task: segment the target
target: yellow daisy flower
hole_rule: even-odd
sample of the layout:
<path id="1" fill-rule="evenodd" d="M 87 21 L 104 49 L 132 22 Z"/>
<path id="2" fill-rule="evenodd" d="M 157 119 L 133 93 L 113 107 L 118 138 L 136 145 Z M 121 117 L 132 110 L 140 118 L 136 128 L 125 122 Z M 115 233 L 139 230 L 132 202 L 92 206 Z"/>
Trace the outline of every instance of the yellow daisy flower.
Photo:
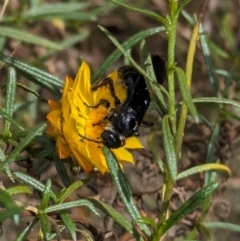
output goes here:
<path id="1" fill-rule="evenodd" d="M 114 108 L 114 100 L 108 87 L 103 86 L 94 91 L 93 90 L 91 85 L 90 70 L 88 65 L 83 61 L 79 69 L 76 77 L 74 81 L 67 75 L 61 102 L 49 100 L 50 113 L 46 116 L 50 124 L 47 130 L 48 134 L 56 138 L 56 146 L 60 159 L 64 159 L 71 156 L 75 163 L 83 168 L 86 172 L 90 172 L 95 167 L 102 173 L 109 171 L 106 162 L 105 157 L 102 152 L 101 147 L 103 146 L 101 138 L 101 134 L 109 121 L 104 119 L 109 113 L 109 108 L 103 105 L 99 105 L 96 109 L 90 107 L 98 105 L 101 100 L 106 98 L 110 103 L 110 108 Z M 126 149 L 131 149 L 144 148 L 136 137 L 128 137 L 126 141 L 125 145 L 117 149 L 111 149 L 121 166 L 121 161 L 133 162 L 133 155 Z M 116 95 L 122 103 L 126 97 L 126 92 L 121 85 L 117 84 L 118 75 L 116 71 L 108 76 L 113 79 Z M 86 139 L 97 140 L 95 142 Z M 94 123 L 99 123 L 98 125 L 94 125 Z"/>

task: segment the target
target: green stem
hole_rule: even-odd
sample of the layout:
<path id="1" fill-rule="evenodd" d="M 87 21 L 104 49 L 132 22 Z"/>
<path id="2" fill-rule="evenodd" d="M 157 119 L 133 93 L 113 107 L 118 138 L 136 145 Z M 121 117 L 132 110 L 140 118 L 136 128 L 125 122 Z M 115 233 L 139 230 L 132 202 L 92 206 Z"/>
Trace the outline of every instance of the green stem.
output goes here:
<path id="1" fill-rule="evenodd" d="M 166 183 L 166 189 L 164 193 L 163 194 L 164 197 L 163 198 L 161 210 L 158 223 L 157 226 L 157 231 L 153 236 L 152 240 L 155 241 L 159 241 L 164 233 L 162 229 L 163 225 L 167 218 L 169 203 L 171 198 L 172 192 L 172 191 L 174 184 L 171 179 L 169 175 L 168 171 L 165 166 L 166 173 L 164 177 L 164 183 Z"/>
<path id="2" fill-rule="evenodd" d="M 174 66 L 175 60 L 175 52 L 176 34 L 176 19 L 175 21 L 171 21 L 168 28 L 168 71 L 168 81 L 169 99 L 169 115 L 175 119 L 175 92 L 174 75 L 174 71 L 171 70 L 172 66 Z M 174 126 L 171 127 L 175 130 Z M 171 124 L 175 124 L 174 122 Z"/>

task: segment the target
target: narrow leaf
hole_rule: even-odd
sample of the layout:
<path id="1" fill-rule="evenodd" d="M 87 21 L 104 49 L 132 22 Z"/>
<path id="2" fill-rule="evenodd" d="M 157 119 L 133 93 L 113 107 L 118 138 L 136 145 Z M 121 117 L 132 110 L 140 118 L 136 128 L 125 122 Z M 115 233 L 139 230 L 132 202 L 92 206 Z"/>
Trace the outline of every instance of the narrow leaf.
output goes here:
<path id="1" fill-rule="evenodd" d="M 184 72 L 181 68 L 177 67 L 175 67 L 175 69 L 177 76 L 178 81 L 181 92 L 182 95 L 185 103 L 190 113 L 198 124 L 199 120 L 199 118 L 198 113 L 194 104 L 193 103 L 190 91 L 188 86 L 187 85 L 187 81 L 186 76 Z"/>
<path id="2" fill-rule="evenodd" d="M 178 208 L 169 218 L 161 228 L 162 234 L 163 234 L 168 230 L 174 225 L 178 223 L 183 217 L 190 213 L 210 195 L 211 195 L 218 186 L 218 184 L 217 183 L 213 183 L 203 188 L 196 193 Z"/>
<path id="3" fill-rule="evenodd" d="M 227 104 L 231 105 L 240 109 L 240 103 L 236 101 L 227 99 L 226 98 L 212 97 L 203 97 L 199 98 L 194 98 L 193 101 L 195 103 L 212 103 L 223 104 Z"/>
<path id="4" fill-rule="evenodd" d="M 76 228 L 74 222 L 73 223 L 71 216 L 67 213 L 65 212 L 61 212 L 60 215 L 62 221 L 69 233 L 70 233 L 72 240 L 76 241 L 77 239 L 76 232 Z"/>
<path id="5" fill-rule="evenodd" d="M 2 190 L 0 188 L 0 207 L 1 207 L 5 208 L 1 211 L 0 212 L 0 222 L 2 222 L 6 219 L 8 218 L 12 218 L 17 215 L 22 211 L 23 207 L 18 207 L 15 203 L 11 196 L 6 192 L 8 191 Z"/>
<path id="6" fill-rule="evenodd" d="M 5 107 L 5 112 L 11 117 L 13 116 L 14 110 L 14 106 L 16 90 L 16 84 L 17 80 L 16 71 L 13 67 L 10 67 L 8 70 L 8 78 L 6 88 Z M 4 127 L 3 135 L 8 136 L 11 122 L 7 120 L 5 120 Z"/>
<path id="7" fill-rule="evenodd" d="M 121 226 L 128 232 L 132 234 L 138 241 L 140 237 L 140 235 L 139 234 L 132 224 L 123 216 L 117 211 L 116 210 L 105 203 L 101 201 L 90 198 L 88 200 L 97 208 L 103 212 L 104 213 L 111 217 Z"/>
<path id="8" fill-rule="evenodd" d="M 31 186 L 37 190 L 41 191 L 39 192 L 44 192 L 45 188 L 45 185 L 41 182 L 34 178 L 26 174 L 19 172 L 14 172 L 13 175 L 19 180 Z M 57 199 L 56 195 L 51 191 L 50 194 L 52 198 L 56 201 Z"/>
<path id="9" fill-rule="evenodd" d="M 209 164 L 204 164 L 200 165 L 190 168 L 185 171 L 182 172 L 178 174 L 177 179 L 178 180 L 189 176 L 192 175 L 203 172 L 208 171 L 223 171 L 227 172 L 228 176 L 232 175 L 231 174 L 231 170 L 225 165 L 216 163 L 207 163 Z"/>
<path id="10" fill-rule="evenodd" d="M 51 186 L 52 184 L 50 179 L 48 179 L 45 186 L 43 193 L 42 199 L 41 201 L 40 210 L 43 211 L 48 207 L 52 191 L 51 190 Z"/>
<path id="11" fill-rule="evenodd" d="M 0 26 L 0 35 L 3 36 L 28 43 L 34 44 L 35 45 L 39 45 L 44 47 L 58 50 L 62 50 L 61 46 L 58 45 L 58 44 L 44 38 L 28 33 L 27 32 L 23 30 L 15 29 L 11 27 Z"/>
<path id="12" fill-rule="evenodd" d="M 35 217 L 30 223 L 22 232 L 15 240 L 16 241 L 25 241 L 32 230 L 34 226 L 38 221 L 38 218 Z"/>
<path id="13" fill-rule="evenodd" d="M 235 232 L 240 232 L 240 228 L 239 224 L 235 224 L 226 222 L 204 222 L 203 225 L 208 228 L 211 229 L 221 229 L 230 231 Z"/>
<path id="14" fill-rule="evenodd" d="M 40 213 L 39 215 L 41 227 L 45 240 L 49 240 L 51 229 L 51 224 L 50 219 L 47 214 L 43 213 Z"/>
<path id="15" fill-rule="evenodd" d="M 159 147 L 158 142 L 154 140 L 154 135 L 149 135 L 147 141 L 149 149 L 150 147 L 151 152 L 153 155 L 158 164 L 159 167 L 162 172 L 164 172 L 164 168 L 163 161 L 160 155 Z"/>
<path id="16" fill-rule="evenodd" d="M 50 155 L 56 150 L 56 146 L 54 145 L 49 145 L 48 147 L 36 148 L 35 148 L 28 152 L 30 153 L 32 158 L 41 159 L 46 157 Z"/>
<path id="17" fill-rule="evenodd" d="M 46 128 L 46 124 L 43 124 L 36 127 L 31 131 L 30 130 L 26 137 L 22 139 L 18 146 L 8 155 L 4 161 L 0 163 L 0 169 L 2 169 L 8 165 L 9 163 L 14 162 L 17 157 L 30 142 L 34 137 L 35 136 L 40 133 Z"/>
<path id="18" fill-rule="evenodd" d="M 55 163 L 56 169 L 59 175 L 59 176 L 65 187 L 68 187 L 70 184 L 70 179 L 66 170 L 63 162 L 56 153 L 53 156 Z"/>
<path id="19" fill-rule="evenodd" d="M 30 188 L 27 186 L 20 185 L 12 187 L 11 187 L 7 189 L 6 190 L 9 195 L 13 195 L 23 193 L 27 194 L 31 194 L 32 192 Z"/>
<path id="20" fill-rule="evenodd" d="M 115 0 L 109 0 L 112 2 L 120 6 L 130 10 L 147 16 L 148 17 L 149 17 L 162 23 L 166 26 L 168 25 L 168 23 L 166 19 L 158 14 L 154 13 L 156 12 L 146 10 L 139 8 L 133 7 L 128 5 Z"/>
<path id="21" fill-rule="evenodd" d="M 15 220 L 19 220 L 19 216 L 20 212 L 24 209 L 21 207 L 14 206 L 9 209 L 5 209 L 2 211 L 0 211 L 0 222 L 2 222 L 7 219 L 10 218 L 14 218 Z"/>
<path id="22" fill-rule="evenodd" d="M 92 204 L 92 203 L 87 200 L 86 200 L 82 199 L 84 200 L 79 200 L 68 202 L 67 202 L 60 204 L 54 205 L 45 209 L 45 213 L 47 213 L 59 211 L 73 208 L 74 207 L 85 206 L 89 208 L 94 214 L 99 216 L 99 215 L 96 209 Z"/>
<path id="23" fill-rule="evenodd" d="M 169 116 L 168 115 L 163 117 L 162 124 L 163 138 L 163 142 L 166 158 L 167 164 L 169 171 L 170 176 L 173 182 L 174 181 L 175 181 L 177 177 L 177 161 L 174 144 L 174 141 L 170 126 L 169 120 Z"/>
<path id="24" fill-rule="evenodd" d="M 147 225 L 152 227 L 156 233 L 157 227 L 157 225 L 152 218 L 146 217 L 144 217 L 139 219 L 135 222 L 139 225 L 141 223 L 143 223 Z"/>
<path id="25" fill-rule="evenodd" d="M 118 162 L 115 157 L 112 153 L 107 147 L 103 147 L 102 149 L 103 153 L 105 156 L 110 173 L 115 184 L 119 194 L 124 204 L 134 221 L 141 217 L 141 216 L 133 198 L 129 185 L 127 178 L 123 172 Z M 144 231 L 147 236 L 151 235 L 149 230 L 147 226 L 144 224 L 140 224 L 139 227 L 142 231 Z"/>
<path id="26" fill-rule="evenodd" d="M 207 39 L 206 34 L 201 34 L 200 35 L 200 41 L 201 47 L 203 54 L 204 59 L 207 69 L 209 77 L 209 79 L 213 87 L 214 92 L 215 96 L 217 96 L 219 91 L 218 82 L 211 58 L 211 56 L 209 48 L 207 41 Z M 200 29 L 201 33 L 204 31 L 202 25 L 200 25 Z"/>
<path id="27" fill-rule="evenodd" d="M 47 16 L 52 17 L 50 16 L 55 17 L 54 15 L 60 15 L 60 14 L 69 12 L 78 11 L 85 8 L 89 6 L 89 3 L 84 3 L 64 2 L 62 3 L 58 3 L 44 4 L 37 6 L 35 6 L 26 11 L 21 14 L 21 18 L 41 18 Z"/>
<path id="28" fill-rule="evenodd" d="M 10 172 L 10 168 L 11 167 L 7 166 L 3 169 L 3 172 L 5 172 L 11 181 L 14 183 L 15 181 L 11 171 Z M 6 157 L 1 148 L 0 150 L 0 163 L 4 161 Z"/>
<path id="29" fill-rule="evenodd" d="M 160 116 L 165 116 L 163 115 L 167 114 L 167 108 L 164 102 L 164 100 L 163 95 L 161 91 L 161 87 L 158 83 L 155 75 L 153 66 L 150 53 L 149 52 L 147 48 L 145 40 L 142 40 L 140 46 L 141 55 L 140 53 L 141 62 L 144 64 L 145 70 L 146 72 L 152 81 L 146 81 L 147 87 L 148 87 L 151 98 L 155 106 L 155 109 L 157 109 Z"/>
<path id="30" fill-rule="evenodd" d="M 77 180 L 79 181 L 76 181 L 73 183 L 67 188 L 62 190 L 60 196 L 58 200 L 58 203 L 62 203 L 71 193 L 83 185 L 83 182 L 81 180 Z"/>
<path id="31" fill-rule="evenodd" d="M 24 128 L 14 119 L 4 111 L 0 109 L 0 115 L 6 120 L 15 126 L 22 130 L 24 130 Z"/>
<path id="32" fill-rule="evenodd" d="M 179 4 L 178 9 L 176 13 L 177 14 L 179 14 L 181 11 L 188 3 L 192 1 L 193 0 L 184 0 Z"/>
<path id="33" fill-rule="evenodd" d="M 134 35 L 127 40 L 122 43 L 122 46 L 127 50 L 139 42 L 143 39 L 144 39 L 160 32 L 164 31 L 166 29 L 163 27 L 154 27 L 156 28 L 151 28 L 140 32 Z M 92 76 L 93 82 L 99 79 L 104 73 L 122 54 L 120 50 L 118 49 L 117 49 L 111 53 L 106 59 L 99 69 L 98 70 L 93 76 L 93 78 Z"/>
<path id="34" fill-rule="evenodd" d="M 62 89 L 64 84 L 64 82 L 56 77 L 37 68 L 32 66 L 13 58 L 7 56 L 0 52 L 0 60 L 15 68 L 19 71 L 26 77 L 30 79 L 30 80 L 43 87 L 54 91 L 54 89 Z"/>

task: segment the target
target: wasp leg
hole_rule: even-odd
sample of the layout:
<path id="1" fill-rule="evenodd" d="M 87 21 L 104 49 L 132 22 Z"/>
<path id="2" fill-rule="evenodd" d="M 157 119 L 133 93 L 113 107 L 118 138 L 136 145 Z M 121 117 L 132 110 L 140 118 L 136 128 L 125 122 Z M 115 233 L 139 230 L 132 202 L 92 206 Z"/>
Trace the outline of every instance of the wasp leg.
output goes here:
<path id="1" fill-rule="evenodd" d="M 112 96 L 113 97 L 115 102 L 115 106 L 117 106 L 121 104 L 120 100 L 118 98 L 115 93 L 115 91 L 114 84 L 112 79 L 108 77 L 108 78 L 103 79 L 100 83 L 92 87 L 92 90 L 95 91 L 99 88 L 103 86 L 109 86 L 110 92 Z"/>
<path id="2" fill-rule="evenodd" d="M 102 141 L 98 141 L 85 136 L 84 136 L 80 134 L 78 134 L 82 139 L 93 142 L 98 143 L 104 143 Z"/>
<path id="3" fill-rule="evenodd" d="M 101 105 L 106 106 L 104 107 L 108 108 L 110 107 L 110 103 L 109 100 L 104 99 L 100 99 L 99 103 L 93 106 L 91 106 L 87 104 L 84 102 L 85 105 L 90 108 L 97 108 Z"/>
<path id="4" fill-rule="evenodd" d="M 150 127 L 154 125 L 152 122 L 150 122 L 143 120 L 141 124 L 146 125 L 144 126 L 149 126 Z"/>

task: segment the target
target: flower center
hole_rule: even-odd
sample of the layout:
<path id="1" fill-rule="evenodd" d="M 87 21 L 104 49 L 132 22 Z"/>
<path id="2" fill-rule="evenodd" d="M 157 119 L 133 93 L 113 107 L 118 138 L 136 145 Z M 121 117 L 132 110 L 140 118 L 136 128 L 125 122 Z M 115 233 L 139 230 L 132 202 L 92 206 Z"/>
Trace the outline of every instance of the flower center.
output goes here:
<path id="1" fill-rule="evenodd" d="M 94 109 L 92 109 L 89 113 L 89 117 L 87 121 L 86 120 L 85 132 L 87 137 L 92 139 L 94 140 L 101 141 L 101 134 L 104 130 L 108 121 L 106 118 L 108 114 L 109 110 L 109 109 L 103 106 L 99 106 L 98 108 Z"/>

